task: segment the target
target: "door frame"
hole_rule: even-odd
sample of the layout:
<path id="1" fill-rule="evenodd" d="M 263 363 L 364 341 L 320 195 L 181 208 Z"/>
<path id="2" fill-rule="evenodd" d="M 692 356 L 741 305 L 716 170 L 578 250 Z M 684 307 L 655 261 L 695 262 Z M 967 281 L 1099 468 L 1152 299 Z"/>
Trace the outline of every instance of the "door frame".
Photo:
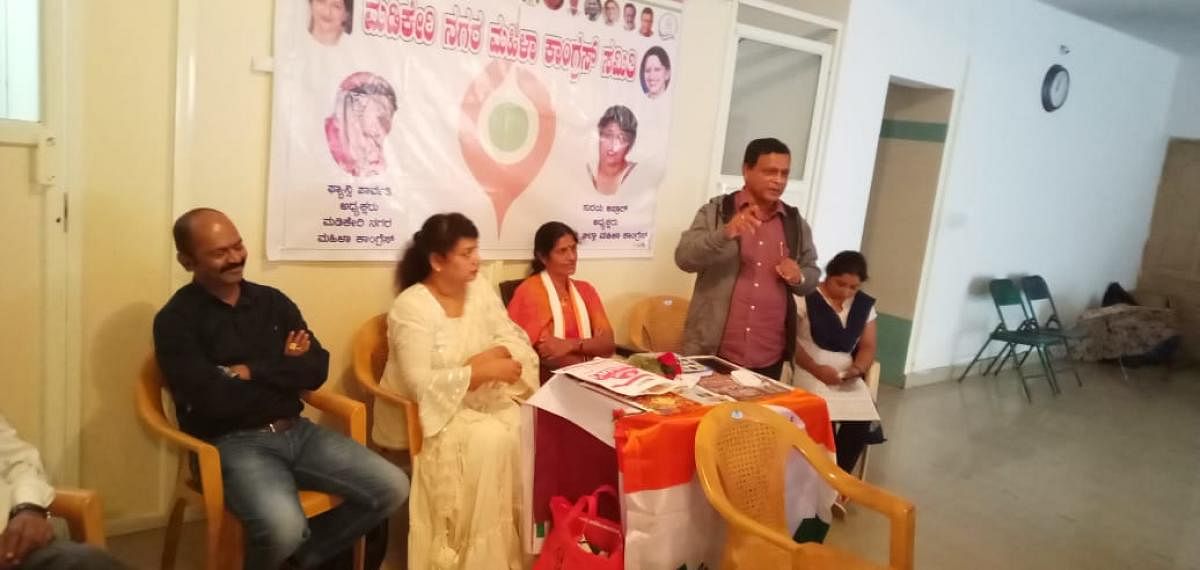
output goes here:
<path id="1" fill-rule="evenodd" d="M 79 166 L 80 149 L 76 126 L 81 116 L 80 97 L 80 10 L 70 10 L 66 0 L 43 0 L 40 4 L 40 77 L 41 118 L 39 122 L 0 120 L 0 145 L 30 148 L 34 155 L 32 182 L 40 188 L 43 202 L 40 241 L 43 263 L 42 354 L 41 438 L 36 442 L 48 473 L 58 484 L 77 485 L 79 480 L 81 406 L 80 355 L 82 326 L 80 317 L 81 267 L 79 256 L 81 218 L 78 207 L 70 209 L 72 197 L 77 205 L 81 204 Z"/>
<path id="2" fill-rule="evenodd" d="M 933 301 L 929 297 L 941 231 L 949 215 L 945 206 L 950 187 L 949 181 L 953 173 L 952 166 L 959 133 L 960 118 L 971 69 L 971 61 L 967 58 L 961 76 L 961 82 L 957 85 L 931 85 L 941 89 L 946 89 L 954 92 L 952 100 L 935 193 L 930 219 L 930 224 L 913 313 L 913 321 L 903 371 L 906 377 L 925 370 L 914 370 L 928 308 Z M 906 387 L 915 386 L 906 380 Z M 891 80 L 899 79 L 894 75 Z"/>

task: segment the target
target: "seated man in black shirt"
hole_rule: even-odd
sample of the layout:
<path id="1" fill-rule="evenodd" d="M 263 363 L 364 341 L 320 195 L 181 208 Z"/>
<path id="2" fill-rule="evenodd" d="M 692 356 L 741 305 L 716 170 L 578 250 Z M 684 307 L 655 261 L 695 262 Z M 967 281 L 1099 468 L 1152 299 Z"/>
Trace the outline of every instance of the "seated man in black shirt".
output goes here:
<path id="1" fill-rule="evenodd" d="M 303 568 L 313 567 L 344 549 L 395 511 L 408 497 L 408 481 L 402 471 L 356 442 L 301 418 L 301 392 L 319 389 L 327 377 L 329 355 L 308 329 L 297 306 L 279 290 L 243 280 L 242 271 L 247 253 L 236 227 L 223 213 L 202 207 L 183 214 L 173 226 L 178 261 L 193 274 L 193 282 L 179 289 L 153 321 L 156 357 L 174 399 L 181 429 L 215 445 L 220 454 L 226 506 L 243 522 L 246 537 L 245 570 L 275 569 L 286 563 Z M 297 498 L 298 488 L 328 492 L 345 500 L 340 506 L 309 521 L 305 518 Z"/>

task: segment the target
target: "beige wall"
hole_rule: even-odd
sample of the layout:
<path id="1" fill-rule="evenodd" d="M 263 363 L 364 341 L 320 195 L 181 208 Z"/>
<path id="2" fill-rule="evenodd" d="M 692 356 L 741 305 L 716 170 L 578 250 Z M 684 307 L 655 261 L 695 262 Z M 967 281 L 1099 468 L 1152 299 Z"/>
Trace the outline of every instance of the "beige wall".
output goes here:
<path id="1" fill-rule="evenodd" d="M 878 299 L 878 311 L 909 320 L 913 319 L 939 178 L 944 143 L 888 138 L 879 138 L 871 194 L 864 230 L 862 250 L 868 260 L 870 280 L 865 289 Z M 949 118 L 953 92 L 945 90 L 919 89 L 892 84 L 888 90 L 884 114 L 885 120 L 910 121 L 945 124 Z"/>
<path id="2" fill-rule="evenodd" d="M 193 131 L 174 130 L 176 2 L 99 0 L 80 5 L 85 58 L 82 65 L 84 217 L 83 284 L 83 483 L 103 492 L 112 532 L 122 532 L 159 523 L 173 479 L 173 458 L 146 435 L 133 416 L 132 388 L 139 365 L 152 348 L 150 327 L 155 311 L 187 277 L 174 265 L 169 229 L 173 214 L 201 204 L 226 210 L 238 224 L 250 248 L 247 277 L 282 288 L 300 305 L 311 327 L 331 351 L 331 384 L 341 391 L 348 383 L 351 335 L 360 322 L 386 309 L 392 295 L 390 263 L 266 263 L 264 249 L 271 75 L 251 70 L 251 58 L 271 54 L 272 2 L 235 0 L 179 0 L 182 5 L 196 7 L 196 80 Z M 659 194 L 654 258 L 582 262 L 579 277 L 592 282 L 601 292 L 620 339 L 625 339 L 625 313 L 635 300 L 649 293 L 690 294 L 692 278 L 675 268 L 672 254 L 680 233 L 705 198 L 719 95 L 712 87 L 722 79 L 725 47 L 711 38 L 724 36 L 731 4 L 723 2 L 688 2 L 677 75 L 680 97 L 676 98 L 668 170 Z M 524 263 L 492 262 L 484 271 L 495 282 L 522 274 Z M 183 150 L 176 174 L 173 149 L 178 142 Z"/>
<path id="3" fill-rule="evenodd" d="M 150 514 L 160 511 L 158 445 L 145 434 L 132 411 L 133 386 L 138 368 L 151 349 L 150 319 L 169 291 L 171 250 L 168 240 L 174 69 L 174 2 L 105 2 L 77 3 L 83 23 L 82 102 L 83 115 L 82 136 L 83 153 L 82 348 L 81 484 L 102 491 L 106 508 L 113 517 Z"/>
<path id="4" fill-rule="evenodd" d="M 43 273 L 41 247 L 41 197 L 33 182 L 33 152 L 31 148 L 0 145 L 0 243 L 5 244 L 5 274 L 0 296 L 0 312 L 5 322 L 0 328 L 0 360 L 5 368 L 0 381 L 4 394 L 0 399 L 0 412 L 24 439 L 35 444 L 42 444 L 42 403 L 43 313 L 42 301 Z"/>

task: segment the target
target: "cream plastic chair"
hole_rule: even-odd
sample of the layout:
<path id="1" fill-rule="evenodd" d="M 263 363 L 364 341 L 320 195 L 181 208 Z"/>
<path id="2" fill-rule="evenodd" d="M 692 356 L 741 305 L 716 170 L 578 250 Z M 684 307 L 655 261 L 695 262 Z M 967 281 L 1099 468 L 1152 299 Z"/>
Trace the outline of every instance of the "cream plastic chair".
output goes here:
<path id="1" fill-rule="evenodd" d="M 633 348 L 639 351 L 670 352 L 681 352 L 684 328 L 690 301 L 681 297 L 662 295 L 645 298 L 634 305 L 630 312 L 628 329 L 630 342 Z"/>
<path id="2" fill-rule="evenodd" d="M 865 380 L 867 386 L 870 392 L 873 402 L 877 402 L 881 371 L 881 366 L 879 361 L 873 362 L 866 375 Z M 863 450 L 859 461 L 855 467 L 854 472 L 861 480 L 866 481 L 869 452 L 872 446 L 868 444 Z"/>
<path id="3" fill-rule="evenodd" d="M 752 403 L 728 403 L 719 405 L 705 415 L 698 429 L 695 445 L 697 474 L 707 498 L 729 525 L 721 568 L 729 570 L 749 570 L 784 568 L 829 569 L 886 568 L 837 548 L 817 543 L 795 543 L 786 527 L 784 484 L 785 460 L 790 449 L 796 449 L 836 491 L 869 508 L 885 515 L 890 522 L 889 570 L 912 570 L 916 511 L 911 503 L 884 490 L 866 483 L 838 468 L 826 449 L 812 441 L 804 431 L 770 409 Z"/>
<path id="4" fill-rule="evenodd" d="M 354 377 L 358 384 L 375 397 L 404 410 L 408 434 L 410 459 L 421 453 L 423 435 L 419 419 L 417 404 L 395 392 L 379 385 L 388 356 L 387 323 L 387 313 L 370 318 L 356 332 L 353 343 L 354 367 Z"/>

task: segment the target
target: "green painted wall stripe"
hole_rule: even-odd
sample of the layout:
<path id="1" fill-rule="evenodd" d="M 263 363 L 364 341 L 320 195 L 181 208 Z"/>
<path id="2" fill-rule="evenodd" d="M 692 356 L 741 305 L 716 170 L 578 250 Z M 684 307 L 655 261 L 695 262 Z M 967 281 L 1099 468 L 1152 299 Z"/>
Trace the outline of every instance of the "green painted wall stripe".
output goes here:
<path id="1" fill-rule="evenodd" d="M 927 142 L 944 142 L 947 136 L 948 124 L 884 119 L 882 123 L 880 138 L 908 140 Z"/>
<path id="2" fill-rule="evenodd" d="M 876 360 L 880 362 L 881 368 L 881 382 L 900 387 L 905 385 L 906 376 L 904 370 L 912 328 L 911 320 L 879 312 L 877 319 L 877 341 Z"/>

